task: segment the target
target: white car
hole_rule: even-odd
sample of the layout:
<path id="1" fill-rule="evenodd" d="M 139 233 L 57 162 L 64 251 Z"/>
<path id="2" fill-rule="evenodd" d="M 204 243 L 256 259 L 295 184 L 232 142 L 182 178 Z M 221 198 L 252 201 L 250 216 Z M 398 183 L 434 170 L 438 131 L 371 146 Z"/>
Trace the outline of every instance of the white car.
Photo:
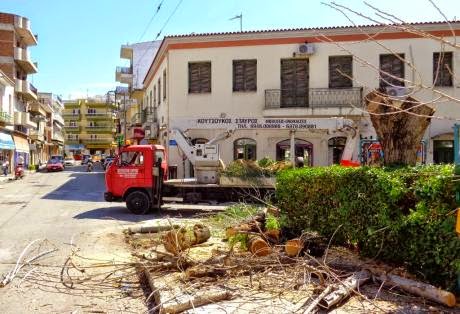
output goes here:
<path id="1" fill-rule="evenodd" d="M 64 165 L 67 166 L 75 166 L 75 160 L 71 157 L 66 157 L 64 160 Z"/>

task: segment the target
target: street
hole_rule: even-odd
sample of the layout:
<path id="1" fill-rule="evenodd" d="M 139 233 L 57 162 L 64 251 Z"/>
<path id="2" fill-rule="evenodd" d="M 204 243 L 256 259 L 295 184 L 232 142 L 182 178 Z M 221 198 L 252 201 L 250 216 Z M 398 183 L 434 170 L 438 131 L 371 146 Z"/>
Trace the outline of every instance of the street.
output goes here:
<path id="1" fill-rule="evenodd" d="M 126 260 L 129 255 L 124 245 L 121 230 L 125 225 L 152 218 L 154 215 L 138 216 L 130 214 L 123 204 L 107 203 L 103 200 L 104 176 L 101 167 L 97 165 L 94 172 L 88 174 L 84 166 L 68 167 L 64 172 L 30 174 L 22 180 L 0 184 L 0 276 L 12 269 L 21 253 L 28 244 L 37 239 L 47 240 L 47 245 L 58 250 L 40 259 L 40 263 L 53 266 L 46 271 L 42 268 L 34 273 L 44 272 L 43 281 L 37 280 L 41 276 L 29 276 L 35 279 L 22 281 L 17 278 L 3 289 L 0 295 L 0 307 L 3 313 L 48 312 L 67 312 L 97 310 L 108 312 L 118 312 L 127 309 L 134 312 L 145 312 L 144 297 L 135 297 L 143 294 L 141 289 L 136 287 L 129 293 L 130 297 L 120 297 L 119 291 L 115 291 L 110 302 L 106 295 L 102 298 L 84 298 L 89 294 L 57 293 L 62 286 L 49 278 L 57 278 L 66 259 L 73 248 L 79 247 L 82 256 L 100 260 Z M 24 277 L 27 268 L 18 278 Z"/>

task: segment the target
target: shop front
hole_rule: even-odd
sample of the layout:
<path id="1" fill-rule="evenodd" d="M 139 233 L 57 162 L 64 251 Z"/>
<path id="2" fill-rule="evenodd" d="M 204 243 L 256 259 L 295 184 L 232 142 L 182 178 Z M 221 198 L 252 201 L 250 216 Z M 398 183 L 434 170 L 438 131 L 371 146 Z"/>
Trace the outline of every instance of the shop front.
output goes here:
<path id="1" fill-rule="evenodd" d="M 17 135 L 13 135 L 13 137 L 15 145 L 15 152 L 14 154 L 15 166 L 17 165 L 17 161 L 20 155 L 24 158 L 25 165 L 26 169 L 29 165 L 30 161 L 30 148 L 28 140 L 25 138 Z"/>
<path id="2" fill-rule="evenodd" d="M 0 165 L 3 165 L 4 162 L 7 161 L 9 165 L 8 173 L 11 173 L 13 168 L 13 158 L 12 160 L 14 153 L 15 145 L 11 135 L 7 133 L 1 132 L 0 133 Z M 2 168 L 2 173 L 0 174 L 3 174 L 3 170 Z"/>

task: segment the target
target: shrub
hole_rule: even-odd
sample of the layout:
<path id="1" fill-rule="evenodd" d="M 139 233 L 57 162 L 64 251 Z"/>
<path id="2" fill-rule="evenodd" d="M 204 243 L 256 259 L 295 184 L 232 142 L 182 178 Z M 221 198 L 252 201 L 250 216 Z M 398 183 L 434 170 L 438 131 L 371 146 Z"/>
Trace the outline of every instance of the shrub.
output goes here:
<path id="1" fill-rule="evenodd" d="M 353 244 L 358 246 L 361 254 L 370 257 L 377 257 L 383 261 L 406 266 L 410 271 L 424 279 L 451 289 L 455 283 L 460 263 L 460 241 L 455 232 L 455 193 L 459 189 L 452 175 L 453 165 L 426 166 L 399 168 L 347 168 L 338 166 L 309 168 L 282 171 L 277 177 L 277 187 L 276 196 L 283 215 L 283 222 L 295 231 L 314 230 L 329 238 L 336 232 L 333 239 L 336 244 Z"/>

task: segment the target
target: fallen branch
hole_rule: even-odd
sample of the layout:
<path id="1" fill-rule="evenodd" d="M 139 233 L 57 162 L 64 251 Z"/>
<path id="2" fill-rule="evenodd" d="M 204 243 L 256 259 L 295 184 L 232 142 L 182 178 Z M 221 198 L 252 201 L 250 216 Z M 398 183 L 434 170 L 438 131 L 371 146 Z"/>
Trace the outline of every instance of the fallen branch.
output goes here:
<path id="1" fill-rule="evenodd" d="M 321 300 L 333 289 L 332 285 L 330 285 L 326 287 L 322 292 L 307 308 L 303 313 L 304 314 L 308 314 L 313 312 Z"/>
<path id="2" fill-rule="evenodd" d="M 166 313 L 171 314 L 180 313 L 194 308 L 213 303 L 225 300 L 229 300 L 232 298 L 232 294 L 227 291 L 218 291 L 216 292 L 207 292 L 193 297 L 187 301 L 183 303 L 175 304 L 164 306 L 160 309 L 160 313 Z"/>
<path id="3" fill-rule="evenodd" d="M 418 296 L 420 296 L 432 301 L 445 305 L 449 307 L 454 307 L 456 304 L 456 299 L 454 294 L 450 292 L 440 289 L 428 284 L 394 275 L 372 270 L 375 276 L 375 278 L 383 283 L 387 286 L 396 286 L 402 290 Z"/>
<path id="4" fill-rule="evenodd" d="M 128 234 L 141 233 L 157 233 L 174 229 L 178 229 L 181 227 L 178 225 L 158 225 L 156 226 L 135 226 L 129 227 L 125 230 Z"/>
<path id="5" fill-rule="evenodd" d="M 320 305 L 328 309 L 339 303 L 348 297 L 349 297 L 352 292 L 357 290 L 357 289 L 371 278 L 370 271 L 364 270 L 354 274 L 338 284 L 334 285 L 334 291 L 327 295 L 320 301 Z"/>

